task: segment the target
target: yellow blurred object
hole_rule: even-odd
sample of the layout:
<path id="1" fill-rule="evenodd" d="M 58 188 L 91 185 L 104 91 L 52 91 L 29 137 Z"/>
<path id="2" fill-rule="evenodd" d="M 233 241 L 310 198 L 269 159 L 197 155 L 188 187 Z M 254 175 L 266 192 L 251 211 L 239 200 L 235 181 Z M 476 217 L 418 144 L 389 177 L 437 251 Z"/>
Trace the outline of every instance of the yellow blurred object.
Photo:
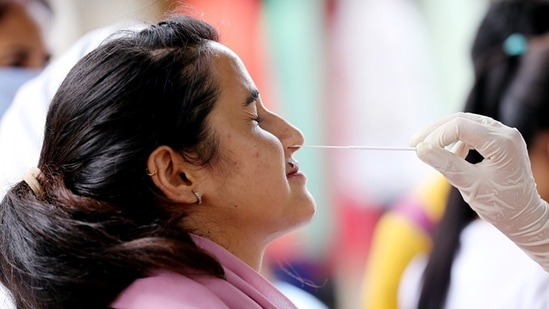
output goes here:
<path id="1" fill-rule="evenodd" d="M 440 219 L 444 210 L 450 185 L 440 174 L 421 184 L 413 192 L 397 202 L 381 218 L 377 224 L 374 233 L 369 257 L 367 263 L 363 286 L 361 292 L 361 308 L 370 309 L 398 309 L 397 301 L 399 281 L 408 264 L 417 254 L 426 253 L 430 250 L 432 241 L 431 236 L 433 230 Z"/>

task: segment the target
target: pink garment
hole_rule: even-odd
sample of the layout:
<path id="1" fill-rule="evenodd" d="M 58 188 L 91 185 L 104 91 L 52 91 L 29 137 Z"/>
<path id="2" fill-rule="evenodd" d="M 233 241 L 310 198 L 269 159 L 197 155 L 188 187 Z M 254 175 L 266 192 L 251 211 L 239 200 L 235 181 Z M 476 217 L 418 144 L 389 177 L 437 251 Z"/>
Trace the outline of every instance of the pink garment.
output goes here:
<path id="1" fill-rule="evenodd" d="M 218 308 L 285 308 L 293 309 L 298 308 L 273 285 L 256 271 L 221 246 L 207 239 L 193 235 L 193 239 L 197 245 L 207 251 L 221 262 L 226 274 L 226 280 L 204 276 L 196 278 L 191 278 L 169 271 L 159 271 L 153 276 L 136 280 L 120 294 L 113 304 L 111 308 L 122 309 L 168 309 L 183 308 L 187 309 Z"/>

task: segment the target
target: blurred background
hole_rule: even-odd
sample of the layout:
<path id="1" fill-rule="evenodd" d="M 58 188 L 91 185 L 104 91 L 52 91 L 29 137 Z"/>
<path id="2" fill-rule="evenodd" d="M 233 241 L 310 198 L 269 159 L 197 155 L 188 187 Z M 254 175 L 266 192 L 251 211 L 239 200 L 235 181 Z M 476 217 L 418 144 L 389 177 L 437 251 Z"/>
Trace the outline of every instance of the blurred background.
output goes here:
<path id="1" fill-rule="evenodd" d="M 49 0 L 53 14 L 48 27 L 47 40 L 53 59 L 66 50 L 80 37 L 90 30 L 125 21 L 154 22 L 172 12 L 185 12 L 210 22 L 220 31 L 222 43 L 233 49 L 242 58 L 260 90 L 263 100 L 268 107 L 301 129 L 308 144 L 349 145 L 405 146 L 415 131 L 443 115 L 460 110 L 468 93 L 472 75 L 469 53 L 472 38 L 489 0 L 436 1 L 432 0 L 201 0 L 184 1 L 154 0 Z M 309 179 L 309 188 L 317 202 L 317 215 L 311 224 L 298 230 L 272 245 L 267 257 L 273 275 L 312 293 L 330 308 L 358 308 L 372 232 L 379 218 L 393 202 L 434 172 L 417 159 L 413 152 L 326 150 L 304 148 L 295 155 Z"/>

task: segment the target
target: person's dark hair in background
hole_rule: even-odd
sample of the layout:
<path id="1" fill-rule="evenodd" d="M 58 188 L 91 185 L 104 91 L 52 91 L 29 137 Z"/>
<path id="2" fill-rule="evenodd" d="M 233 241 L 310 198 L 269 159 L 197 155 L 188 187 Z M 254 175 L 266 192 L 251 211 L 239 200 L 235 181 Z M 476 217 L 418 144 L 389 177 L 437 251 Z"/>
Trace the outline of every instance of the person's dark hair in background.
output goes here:
<path id="1" fill-rule="evenodd" d="M 530 148 L 538 132 L 549 129 L 549 67 L 549 59 L 538 59 L 537 65 L 530 65 L 523 57 L 529 46 L 529 41 L 549 33 L 549 2 L 533 0 L 505 0 L 491 3 L 487 13 L 482 21 L 475 37 L 472 49 L 472 58 L 474 69 L 474 84 L 467 100 L 464 111 L 489 116 L 519 130 Z M 469 223 L 478 218 L 477 214 L 468 206 L 457 189 L 452 188 L 448 197 L 446 209 L 434 235 L 434 241 L 429 260 L 424 273 L 418 308 L 425 309 L 444 308 L 447 295 L 451 280 L 451 271 L 454 258 L 460 246 L 460 233 Z M 471 151 L 466 160 L 475 164 L 483 159 L 476 151 Z"/>

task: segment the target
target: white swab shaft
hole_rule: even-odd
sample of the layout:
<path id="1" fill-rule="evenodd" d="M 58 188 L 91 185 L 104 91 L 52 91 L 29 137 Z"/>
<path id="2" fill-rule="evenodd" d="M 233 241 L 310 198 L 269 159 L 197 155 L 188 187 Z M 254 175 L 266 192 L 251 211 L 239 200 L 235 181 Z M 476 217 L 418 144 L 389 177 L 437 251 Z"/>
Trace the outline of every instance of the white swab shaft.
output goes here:
<path id="1" fill-rule="evenodd" d="M 303 145 L 297 146 L 297 144 L 296 147 L 322 148 L 329 149 L 340 149 L 363 150 L 375 150 L 398 151 L 414 151 L 417 149 L 414 147 L 400 147 L 378 146 L 367 146 L 347 145 L 343 146 L 323 145 Z"/>

